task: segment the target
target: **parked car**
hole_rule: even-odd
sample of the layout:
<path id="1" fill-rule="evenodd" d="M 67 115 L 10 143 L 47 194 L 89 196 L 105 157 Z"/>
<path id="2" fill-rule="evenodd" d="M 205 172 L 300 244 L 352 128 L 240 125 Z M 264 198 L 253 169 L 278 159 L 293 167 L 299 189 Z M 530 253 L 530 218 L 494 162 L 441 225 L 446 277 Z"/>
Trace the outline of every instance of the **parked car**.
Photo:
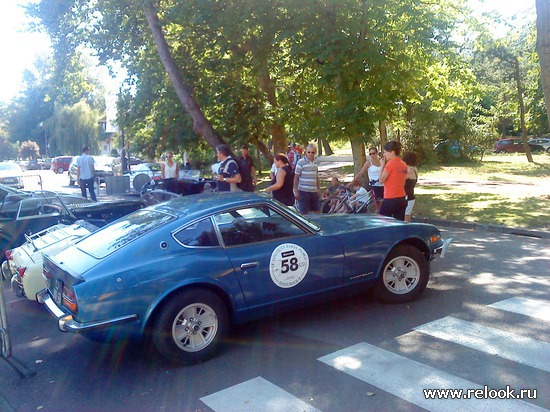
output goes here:
<path id="1" fill-rule="evenodd" d="M 199 194 L 203 192 L 209 192 L 217 190 L 217 180 L 209 178 L 205 178 L 201 177 L 201 170 L 179 170 L 178 178 L 175 183 L 175 192 L 183 196 L 195 194 Z"/>
<path id="2" fill-rule="evenodd" d="M 100 184 L 105 182 L 106 176 L 113 176 L 113 172 L 114 158 L 109 156 L 92 156 L 94 159 L 95 176 L 99 181 Z M 69 179 L 69 186 L 74 186 L 77 180 L 77 172 L 78 170 L 76 162 L 78 158 L 76 155 L 70 165 L 68 173 Z"/>
<path id="3" fill-rule="evenodd" d="M 517 152 L 522 153 L 526 152 L 523 144 L 523 140 L 520 138 L 505 138 L 497 141 L 494 146 L 493 152 L 498 154 L 503 153 L 515 153 Z"/>
<path id="4" fill-rule="evenodd" d="M 407 223 L 377 215 L 312 215 L 308 220 L 264 194 L 234 192 L 185 196 L 135 212 L 95 232 L 56 255 L 45 254 L 43 271 L 48 287 L 36 297 L 55 317 L 60 331 L 82 334 L 93 340 L 115 340 L 130 336 L 149 336 L 160 353 L 173 362 L 187 364 L 201 362 L 214 354 L 231 325 L 267 316 L 275 311 L 292 309 L 327 300 L 338 295 L 362 292 L 371 287 L 382 301 L 401 303 L 417 298 L 425 288 L 429 278 L 429 262 L 439 254 L 443 256 L 451 240 L 442 241 L 439 229 L 429 224 Z"/>
<path id="5" fill-rule="evenodd" d="M 59 223 L 71 224 L 81 219 L 100 227 L 144 206 L 143 200 L 139 198 L 131 198 L 94 202 L 88 199 L 68 194 L 40 191 L 32 192 L 13 189 L 0 184 L 0 261 L 4 261 L 5 251 L 20 246 L 26 241 L 25 234 L 29 235 L 40 231 Z"/>
<path id="6" fill-rule="evenodd" d="M 543 137 L 541 138 L 534 138 L 529 140 L 528 143 L 532 151 L 545 151 L 550 154 L 550 137 Z"/>
<path id="7" fill-rule="evenodd" d="M 58 174 L 61 174 L 69 170 L 70 165 L 73 159 L 73 156 L 59 156 L 53 158 L 51 164 L 51 170 Z"/>
<path id="8" fill-rule="evenodd" d="M 32 159 L 30 160 L 29 160 L 26 166 L 26 170 L 40 170 L 43 168 L 37 159 Z"/>
<path id="9" fill-rule="evenodd" d="M 453 159 L 463 158 L 478 159 L 483 159 L 484 149 L 479 147 L 475 145 L 468 145 L 456 140 L 444 140 L 438 142 L 434 147 L 434 151 L 437 153 L 438 157 L 441 161 L 447 161 Z"/>
<path id="10" fill-rule="evenodd" d="M 18 164 L 11 162 L 0 162 L 0 184 L 1 184 L 18 189 L 24 189 L 23 173 L 21 168 Z"/>
<path id="11" fill-rule="evenodd" d="M 26 242 L 22 245 L 9 251 L 6 256 L 6 263 L 2 265 L 2 273 L 5 279 L 11 279 L 11 286 L 16 296 L 21 297 L 25 297 L 31 300 L 35 300 L 36 294 L 47 286 L 42 276 L 42 254 L 47 253 L 54 254 L 65 249 L 76 241 L 98 229 L 98 227 L 82 220 L 70 225 L 58 224 L 26 237 Z"/>

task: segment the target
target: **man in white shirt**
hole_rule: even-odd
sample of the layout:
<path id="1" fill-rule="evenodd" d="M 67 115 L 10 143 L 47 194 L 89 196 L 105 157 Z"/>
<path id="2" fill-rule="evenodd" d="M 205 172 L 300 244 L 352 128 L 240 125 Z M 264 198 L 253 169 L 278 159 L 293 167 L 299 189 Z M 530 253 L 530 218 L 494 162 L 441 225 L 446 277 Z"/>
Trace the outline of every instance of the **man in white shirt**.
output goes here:
<path id="1" fill-rule="evenodd" d="M 90 196 L 93 201 L 97 201 L 96 195 L 94 189 L 94 182 L 95 172 L 94 161 L 93 157 L 89 156 L 89 152 L 90 148 L 88 146 L 84 146 L 82 150 L 82 155 L 76 160 L 77 170 L 77 180 L 81 189 L 82 197 L 86 198 L 86 187 L 89 190 Z"/>

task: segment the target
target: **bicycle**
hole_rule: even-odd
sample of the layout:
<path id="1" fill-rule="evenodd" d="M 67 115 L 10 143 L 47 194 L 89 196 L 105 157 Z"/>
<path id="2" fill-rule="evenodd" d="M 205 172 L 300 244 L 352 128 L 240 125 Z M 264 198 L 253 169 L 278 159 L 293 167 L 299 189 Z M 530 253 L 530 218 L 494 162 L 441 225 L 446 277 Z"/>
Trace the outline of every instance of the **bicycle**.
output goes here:
<path id="1" fill-rule="evenodd" d="M 341 196 L 330 197 L 321 203 L 321 212 L 326 214 L 337 213 L 355 214 L 357 213 L 376 214 L 379 210 L 378 202 L 376 200 L 375 194 L 372 188 L 369 192 L 368 198 L 363 202 L 359 201 L 349 201 L 353 194 L 349 189 L 346 189 L 345 195 Z"/>

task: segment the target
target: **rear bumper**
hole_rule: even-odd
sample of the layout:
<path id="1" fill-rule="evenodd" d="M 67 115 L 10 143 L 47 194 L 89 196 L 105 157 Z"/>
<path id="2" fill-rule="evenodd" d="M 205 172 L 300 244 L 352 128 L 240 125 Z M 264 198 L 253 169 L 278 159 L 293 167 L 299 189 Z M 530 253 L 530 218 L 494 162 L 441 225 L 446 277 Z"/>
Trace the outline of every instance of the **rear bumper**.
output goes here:
<path id="1" fill-rule="evenodd" d="M 138 317 L 136 314 L 115 318 L 83 323 L 77 322 L 71 314 L 66 311 L 55 302 L 47 289 L 44 289 L 36 295 L 36 299 L 39 303 L 44 304 L 50 313 L 57 319 L 59 330 L 63 332 L 78 333 L 84 333 L 88 332 L 108 329 L 131 323 L 138 322 Z"/>
<path id="2" fill-rule="evenodd" d="M 440 246 L 434 250 L 434 257 L 437 255 L 439 255 L 441 259 L 442 258 L 444 257 L 453 239 L 452 238 L 448 238 L 450 239 L 443 240 L 443 245 Z"/>

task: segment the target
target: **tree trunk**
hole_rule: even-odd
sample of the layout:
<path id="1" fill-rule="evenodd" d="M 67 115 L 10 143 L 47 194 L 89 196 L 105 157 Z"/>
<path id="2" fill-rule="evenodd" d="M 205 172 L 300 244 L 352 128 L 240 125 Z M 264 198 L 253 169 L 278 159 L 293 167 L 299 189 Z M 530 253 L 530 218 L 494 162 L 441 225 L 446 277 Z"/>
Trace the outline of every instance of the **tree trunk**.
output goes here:
<path id="1" fill-rule="evenodd" d="M 367 160 L 365 150 L 365 144 L 359 139 L 350 139 L 351 149 L 352 147 L 352 153 L 354 165 L 354 176 L 357 175 Z M 368 178 L 364 174 L 359 180 L 362 186 L 366 186 Z"/>
<path id="2" fill-rule="evenodd" d="M 539 58 L 541 69 L 541 78 L 546 106 L 546 110 L 550 127 L 550 0 L 536 0 L 537 22 L 536 20 L 537 30 L 537 44 L 536 46 Z"/>
<path id="3" fill-rule="evenodd" d="M 176 64 L 171 55 L 169 47 L 163 34 L 161 25 L 152 2 L 148 1 L 143 4 L 142 8 L 150 28 L 161 60 L 169 77 L 178 97 L 184 108 L 191 117 L 193 122 L 193 130 L 204 138 L 214 149 L 217 145 L 226 143 L 223 140 L 213 128 L 210 123 L 205 117 L 201 109 L 195 100 L 188 85 L 185 84 Z"/>
<path id="4" fill-rule="evenodd" d="M 274 156 L 273 155 L 269 150 L 269 149 L 257 136 L 253 136 L 251 139 L 252 143 L 255 145 L 259 152 L 261 152 L 264 156 L 270 165 L 272 164 L 274 160 Z M 286 149 L 285 152 L 286 154 Z"/>
<path id="5" fill-rule="evenodd" d="M 380 122 L 379 120 L 379 125 L 380 145 L 380 150 L 382 151 L 384 146 L 387 141 L 387 133 L 386 122 L 385 120 L 381 120 Z"/>
<path id="6" fill-rule="evenodd" d="M 270 75 L 268 57 L 268 49 L 270 48 L 273 37 L 266 37 L 262 43 L 264 44 L 262 50 L 255 51 L 261 73 L 258 77 L 259 88 L 266 94 L 267 100 L 274 110 L 278 110 L 278 104 L 276 90 L 276 85 Z M 274 153 L 287 153 L 287 146 L 288 146 L 284 124 L 275 117 L 271 126 L 271 133 Z"/>
<path id="7" fill-rule="evenodd" d="M 525 109 L 523 97 L 523 87 L 521 81 L 520 74 L 519 61 L 517 57 L 514 60 L 514 76 L 517 84 L 517 88 L 518 98 L 520 110 L 520 122 L 522 133 L 522 138 L 525 151 L 527 158 L 530 163 L 533 163 L 533 159 L 531 151 L 529 146 L 527 142 L 527 130 L 525 122 Z"/>

